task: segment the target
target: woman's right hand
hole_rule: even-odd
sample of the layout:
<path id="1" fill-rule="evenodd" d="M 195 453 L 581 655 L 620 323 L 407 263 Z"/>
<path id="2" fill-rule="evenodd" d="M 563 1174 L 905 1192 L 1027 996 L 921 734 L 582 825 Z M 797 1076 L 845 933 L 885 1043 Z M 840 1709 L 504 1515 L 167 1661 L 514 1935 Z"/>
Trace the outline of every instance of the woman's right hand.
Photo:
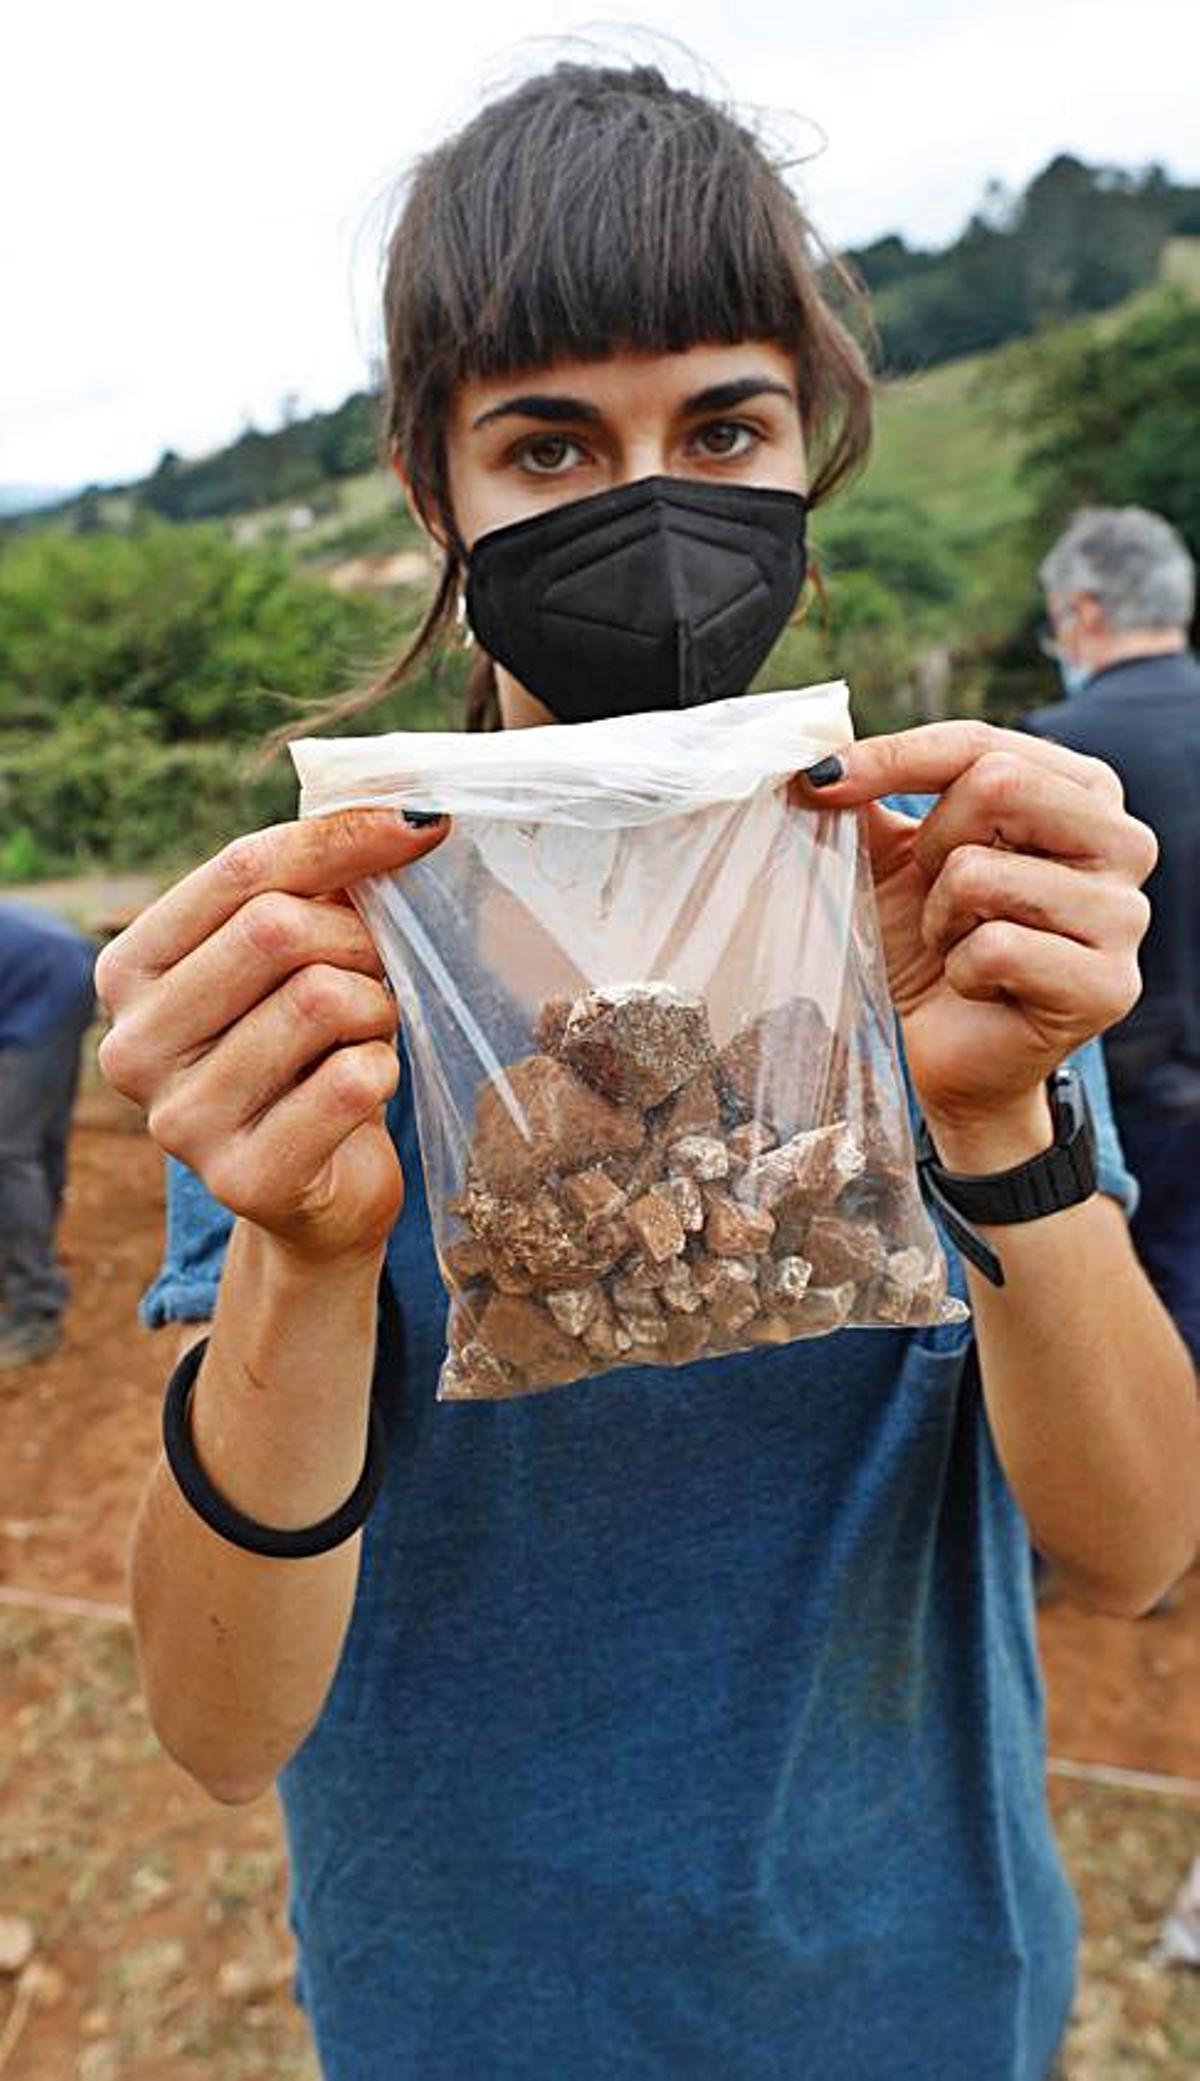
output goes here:
<path id="1" fill-rule="evenodd" d="M 403 1175 L 385 1124 L 385 1108 L 398 1083 L 397 1014 L 379 955 L 343 890 L 362 876 L 396 871 L 432 850 L 447 833 L 447 823 L 416 832 L 389 810 L 348 811 L 273 827 L 239 838 L 148 907 L 99 957 L 96 989 L 113 1022 L 99 1049 L 102 1070 L 113 1086 L 143 1105 L 155 1141 L 188 1164 L 224 1205 L 308 1261 L 325 1262 L 371 1254 L 381 1247 L 403 1203 Z"/>

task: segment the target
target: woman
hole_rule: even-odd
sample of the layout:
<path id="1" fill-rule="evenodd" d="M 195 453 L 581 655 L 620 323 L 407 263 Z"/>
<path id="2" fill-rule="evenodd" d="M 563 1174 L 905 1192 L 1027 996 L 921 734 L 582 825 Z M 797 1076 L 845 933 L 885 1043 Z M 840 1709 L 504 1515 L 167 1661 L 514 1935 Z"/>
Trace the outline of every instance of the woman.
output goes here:
<path id="1" fill-rule="evenodd" d="M 269 1559 L 213 1532 L 161 1464 L 146 1494 L 133 1553 L 138 1639 L 154 1718 L 167 1746 L 220 1799 L 252 1799 L 281 1774 L 304 1996 L 330 2081 L 433 2077 L 897 2077 L 1032 2081 L 1050 2070 L 1071 2001 L 1075 1917 L 1046 1818 L 1026 1524 L 1083 1597 L 1108 1610 L 1140 1610 L 1189 1564 L 1195 1543 L 1195 1409 L 1188 1361 L 1131 1255 L 1119 1202 L 1127 1193 L 1093 1047 L 1085 1059 L 1101 1139 L 1100 1190 L 1026 1225 L 989 1228 L 1007 1283 L 971 1274 L 972 1327 L 837 1337 L 485 1407 L 435 1404 L 444 1319 L 406 1087 L 397 1090 L 396 1017 L 374 949 L 339 891 L 362 874 L 402 869 L 442 837 L 370 811 L 243 838 L 163 897 L 103 959 L 107 1074 L 147 1105 L 153 1133 L 187 1165 L 151 1319 L 215 1315 L 191 1397 L 191 1452 L 240 1525 L 306 1529 L 336 1513 L 363 1470 L 380 1265 L 403 1310 L 402 1339 L 385 1308 L 376 1375 L 400 1401 L 387 1477 L 364 1532 L 305 1560 Z M 572 541 L 652 478 L 702 488 L 719 521 L 775 492 L 824 497 L 863 453 L 868 389 L 856 349 L 821 302 L 799 211 L 751 138 L 715 107 L 645 71 L 560 67 L 491 107 L 419 169 L 392 244 L 387 288 L 392 456 L 445 560 L 430 627 L 449 619 L 477 545 L 504 525 L 553 515 Z M 797 784 L 799 803 L 865 806 L 889 965 L 914 1090 L 947 1171 L 977 1177 L 1036 1160 L 1054 1136 L 1046 1078 L 1132 1001 L 1152 844 L 1104 768 L 1050 746 L 951 723 L 858 745 Z M 545 619 L 504 590 L 492 642 L 525 662 L 481 664 L 472 719 L 511 728 L 545 722 L 557 700 L 594 712 L 603 678 L 582 668 L 566 693 L 544 667 Z M 880 803 L 903 790 L 941 796 L 922 825 Z M 686 697 L 668 671 L 643 706 Z"/>

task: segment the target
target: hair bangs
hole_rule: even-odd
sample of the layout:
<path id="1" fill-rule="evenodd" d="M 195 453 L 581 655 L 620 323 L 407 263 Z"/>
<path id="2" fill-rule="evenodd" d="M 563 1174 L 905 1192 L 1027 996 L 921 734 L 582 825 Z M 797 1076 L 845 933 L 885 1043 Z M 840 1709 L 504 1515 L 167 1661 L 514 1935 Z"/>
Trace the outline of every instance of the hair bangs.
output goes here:
<path id="1" fill-rule="evenodd" d="M 712 120 L 711 110 L 666 103 L 649 124 L 637 102 L 606 108 L 601 121 L 586 101 L 555 106 L 503 135 L 455 194 L 454 285 L 441 318 L 456 346 L 459 375 L 485 378 L 565 360 L 598 358 L 621 349 L 654 354 L 757 337 L 795 346 L 803 329 L 793 225 L 771 208 L 742 134 Z"/>

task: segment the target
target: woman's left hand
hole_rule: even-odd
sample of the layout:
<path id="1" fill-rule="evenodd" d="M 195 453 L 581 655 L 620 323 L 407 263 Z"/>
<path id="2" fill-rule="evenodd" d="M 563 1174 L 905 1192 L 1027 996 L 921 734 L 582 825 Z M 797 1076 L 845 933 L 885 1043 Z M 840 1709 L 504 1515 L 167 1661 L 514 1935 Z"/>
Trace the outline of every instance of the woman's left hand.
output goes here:
<path id="1" fill-rule="evenodd" d="M 841 753 L 844 777 L 818 789 L 799 776 L 793 798 L 807 808 L 863 807 L 893 1001 L 901 1018 L 910 1075 L 939 1151 L 950 1167 L 990 1169 L 1021 1161 L 1049 1142 L 1044 1080 L 1074 1048 L 1125 1016 L 1141 992 L 1136 952 L 1151 913 L 1141 887 L 1158 858 L 1153 832 L 1126 812 L 1117 774 L 1100 761 L 1026 735 L 971 721 L 950 721 L 865 740 Z M 934 794 L 940 799 L 922 822 L 899 815 L 878 798 L 894 794 Z"/>

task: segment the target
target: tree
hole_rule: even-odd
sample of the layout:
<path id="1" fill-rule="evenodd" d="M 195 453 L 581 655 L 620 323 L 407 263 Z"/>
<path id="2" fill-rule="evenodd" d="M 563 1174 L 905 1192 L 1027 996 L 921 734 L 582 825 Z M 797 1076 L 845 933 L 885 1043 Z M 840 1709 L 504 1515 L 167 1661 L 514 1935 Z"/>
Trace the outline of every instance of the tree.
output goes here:
<path id="1" fill-rule="evenodd" d="M 1034 494 L 1033 535 L 1043 549 L 1080 505 L 1141 504 L 1166 516 L 1182 532 L 1194 556 L 1200 559 L 1200 476 L 1195 467 L 1195 428 L 1200 418 L 1200 332 L 1194 303 L 1178 290 L 1161 290 L 1114 333 L 1101 333 L 1072 326 L 1042 338 L 1015 358 L 1008 385 L 1017 385 L 1025 423 L 1036 430 L 1021 469 Z"/>

